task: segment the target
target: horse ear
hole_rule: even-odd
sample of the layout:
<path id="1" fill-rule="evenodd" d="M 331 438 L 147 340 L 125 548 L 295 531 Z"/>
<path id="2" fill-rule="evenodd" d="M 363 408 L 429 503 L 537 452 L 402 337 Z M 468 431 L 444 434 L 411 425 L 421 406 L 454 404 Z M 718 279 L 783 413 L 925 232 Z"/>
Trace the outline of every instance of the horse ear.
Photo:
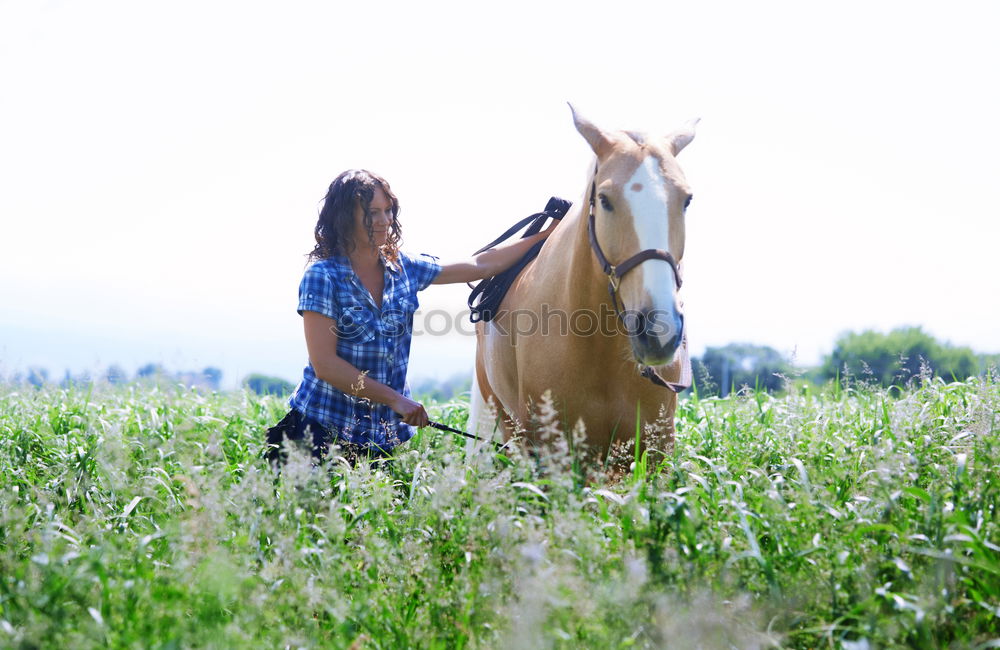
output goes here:
<path id="1" fill-rule="evenodd" d="M 577 112 L 573 105 L 569 104 L 572 114 L 575 126 L 578 131 L 588 143 L 597 156 L 599 160 L 603 159 L 610 153 L 612 146 L 612 139 L 598 127 Z"/>
<path id="2" fill-rule="evenodd" d="M 701 118 L 695 118 L 685 123 L 681 128 L 668 135 L 666 139 L 673 155 L 676 156 L 694 139 L 696 126 Z"/>

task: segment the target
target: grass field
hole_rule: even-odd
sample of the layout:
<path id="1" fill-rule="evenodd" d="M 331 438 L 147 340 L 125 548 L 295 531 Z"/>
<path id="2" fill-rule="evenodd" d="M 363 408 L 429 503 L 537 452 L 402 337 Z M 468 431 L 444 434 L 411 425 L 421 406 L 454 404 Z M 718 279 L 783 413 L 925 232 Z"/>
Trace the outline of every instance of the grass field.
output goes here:
<path id="1" fill-rule="evenodd" d="M 674 454 L 660 461 L 645 457 L 621 480 L 584 484 L 575 454 L 558 450 L 540 461 L 521 455 L 467 454 L 463 440 L 428 429 L 399 450 L 390 468 L 312 467 L 298 455 L 278 478 L 261 459 L 263 430 L 286 412 L 282 400 L 241 394 L 209 394 L 138 387 L 78 391 L 4 388 L 0 400 L 0 648 L 154 647 L 557 648 L 593 647 L 750 648 L 1000 647 L 1000 383 L 974 378 L 964 384 L 927 380 L 902 394 L 867 388 L 804 390 L 780 398 L 753 392 L 725 399 L 688 399 L 680 403 Z M 432 417 L 457 426 L 466 418 L 465 404 L 433 405 Z M 551 412 L 539 414 L 555 430 Z"/>

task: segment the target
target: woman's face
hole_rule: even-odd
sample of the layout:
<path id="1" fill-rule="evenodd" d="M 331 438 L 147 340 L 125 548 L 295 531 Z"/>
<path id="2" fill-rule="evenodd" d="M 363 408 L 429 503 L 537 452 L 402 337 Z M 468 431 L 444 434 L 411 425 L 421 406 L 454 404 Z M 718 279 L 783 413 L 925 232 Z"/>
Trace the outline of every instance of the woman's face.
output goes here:
<path id="1" fill-rule="evenodd" d="M 393 220 L 392 203 L 381 188 L 376 188 L 373 197 L 368 206 L 368 211 L 371 221 L 375 247 L 377 248 L 387 243 L 388 231 Z M 354 241 L 359 248 L 366 248 L 371 246 L 364 220 L 364 207 L 359 200 L 355 206 L 354 215 L 355 219 L 354 236 Z"/>

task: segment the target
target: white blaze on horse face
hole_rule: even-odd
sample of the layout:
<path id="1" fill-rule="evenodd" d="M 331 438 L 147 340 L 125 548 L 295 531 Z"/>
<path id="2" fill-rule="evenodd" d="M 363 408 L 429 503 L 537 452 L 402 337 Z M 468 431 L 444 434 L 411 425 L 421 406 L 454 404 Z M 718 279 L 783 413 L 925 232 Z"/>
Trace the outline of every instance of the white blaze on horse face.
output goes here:
<path id="1" fill-rule="evenodd" d="M 629 204 L 640 249 L 655 249 L 670 250 L 668 204 L 668 189 L 655 156 L 647 156 L 624 186 L 626 198 Z M 661 260 L 648 260 L 641 265 L 644 288 L 652 301 L 651 308 L 674 314 L 679 312 L 676 300 L 676 281 L 670 265 Z M 670 338 L 671 332 L 660 335 L 662 342 Z"/>

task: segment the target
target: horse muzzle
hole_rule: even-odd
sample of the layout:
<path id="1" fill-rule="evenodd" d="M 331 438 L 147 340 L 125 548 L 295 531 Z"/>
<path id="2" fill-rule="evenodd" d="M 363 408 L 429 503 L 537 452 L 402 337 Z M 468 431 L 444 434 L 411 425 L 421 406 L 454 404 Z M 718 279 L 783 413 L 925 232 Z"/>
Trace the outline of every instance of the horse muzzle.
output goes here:
<path id="1" fill-rule="evenodd" d="M 633 354 L 637 362 L 650 366 L 662 365 L 672 361 L 675 353 L 683 341 L 684 319 L 683 314 L 677 311 L 652 309 L 632 312 L 626 315 L 625 324 L 628 331 Z"/>

